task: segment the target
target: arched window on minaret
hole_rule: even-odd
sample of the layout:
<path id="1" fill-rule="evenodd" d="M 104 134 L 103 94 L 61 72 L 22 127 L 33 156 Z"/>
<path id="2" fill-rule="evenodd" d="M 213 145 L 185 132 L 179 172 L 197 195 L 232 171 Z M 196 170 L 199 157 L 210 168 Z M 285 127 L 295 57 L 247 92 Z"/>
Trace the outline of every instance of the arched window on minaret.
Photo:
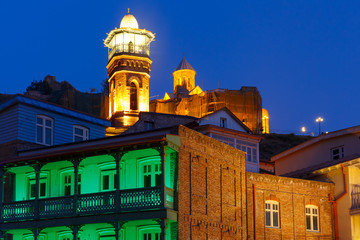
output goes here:
<path id="1" fill-rule="evenodd" d="M 133 53 L 134 51 L 134 45 L 131 40 L 128 44 L 128 48 L 130 53 Z"/>
<path id="2" fill-rule="evenodd" d="M 137 94 L 138 96 L 138 90 L 136 84 L 133 82 L 131 82 L 130 87 L 130 110 L 138 110 L 138 99 Z"/>

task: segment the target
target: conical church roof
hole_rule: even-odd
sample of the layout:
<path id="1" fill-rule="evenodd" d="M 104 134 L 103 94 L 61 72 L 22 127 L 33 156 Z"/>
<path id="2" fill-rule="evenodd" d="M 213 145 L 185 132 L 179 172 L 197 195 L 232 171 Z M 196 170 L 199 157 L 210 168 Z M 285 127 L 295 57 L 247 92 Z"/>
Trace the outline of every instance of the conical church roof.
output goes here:
<path id="1" fill-rule="evenodd" d="M 183 58 L 175 70 L 175 71 L 187 69 L 195 71 L 193 68 L 185 58 L 185 56 L 183 56 Z"/>

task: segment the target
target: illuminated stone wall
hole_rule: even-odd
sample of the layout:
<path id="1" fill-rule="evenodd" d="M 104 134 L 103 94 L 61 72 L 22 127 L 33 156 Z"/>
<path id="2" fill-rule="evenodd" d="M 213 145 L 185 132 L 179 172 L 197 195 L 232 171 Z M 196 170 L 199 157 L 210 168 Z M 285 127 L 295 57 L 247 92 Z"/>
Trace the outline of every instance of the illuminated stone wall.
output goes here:
<path id="1" fill-rule="evenodd" d="M 186 97 L 180 97 L 167 100 L 155 100 L 151 101 L 149 111 L 153 112 L 184 115 L 193 116 L 198 118 L 211 113 L 224 107 L 226 107 L 233 113 L 248 127 L 255 133 L 261 133 L 262 127 L 262 99 L 256 87 L 243 87 L 239 90 L 220 89 L 207 91 L 197 95 L 193 95 Z"/>

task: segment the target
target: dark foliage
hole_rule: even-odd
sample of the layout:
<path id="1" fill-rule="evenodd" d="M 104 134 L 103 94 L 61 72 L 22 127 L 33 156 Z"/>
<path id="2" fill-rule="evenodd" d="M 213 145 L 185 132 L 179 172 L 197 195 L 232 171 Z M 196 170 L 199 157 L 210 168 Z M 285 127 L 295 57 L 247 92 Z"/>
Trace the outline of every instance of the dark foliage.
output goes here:
<path id="1" fill-rule="evenodd" d="M 108 83 L 109 78 L 104 79 L 101 83 L 101 93 L 103 93 L 108 96 L 109 96 L 109 81 Z"/>
<path id="2" fill-rule="evenodd" d="M 303 136 L 292 134 L 277 134 L 271 133 L 273 134 L 268 134 L 264 136 L 264 138 L 260 143 L 259 145 L 260 159 L 267 161 L 269 161 L 271 157 L 282 152 L 286 150 L 302 143 L 312 138 L 311 136 Z"/>
<path id="3" fill-rule="evenodd" d="M 41 93 L 46 95 L 51 94 L 52 90 L 47 81 L 42 80 L 36 81 L 38 80 L 34 80 L 30 83 L 32 84 L 26 88 L 26 91 L 34 90 L 37 91 L 41 92 Z"/>

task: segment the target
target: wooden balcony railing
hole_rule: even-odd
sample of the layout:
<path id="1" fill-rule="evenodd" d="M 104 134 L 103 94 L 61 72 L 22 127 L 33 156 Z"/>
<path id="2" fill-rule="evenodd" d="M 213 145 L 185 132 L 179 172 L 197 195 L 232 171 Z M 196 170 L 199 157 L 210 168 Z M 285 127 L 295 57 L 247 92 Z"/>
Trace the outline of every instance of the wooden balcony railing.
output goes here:
<path id="1" fill-rule="evenodd" d="M 165 190 L 165 203 L 161 203 L 161 196 L 162 192 L 160 187 L 153 187 L 151 188 L 120 190 L 119 200 L 116 200 L 116 191 L 104 192 L 78 195 L 77 198 L 73 196 L 39 199 L 38 203 L 34 200 L 12 202 L 8 203 L 3 203 L 1 222 L 7 221 L 30 220 L 30 219 L 60 217 L 77 216 L 95 214 L 108 213 L 136 211 L 150 209 L 156 209 L 164 207 L 174 209 L 174 190 L 167 188 Z"/>

